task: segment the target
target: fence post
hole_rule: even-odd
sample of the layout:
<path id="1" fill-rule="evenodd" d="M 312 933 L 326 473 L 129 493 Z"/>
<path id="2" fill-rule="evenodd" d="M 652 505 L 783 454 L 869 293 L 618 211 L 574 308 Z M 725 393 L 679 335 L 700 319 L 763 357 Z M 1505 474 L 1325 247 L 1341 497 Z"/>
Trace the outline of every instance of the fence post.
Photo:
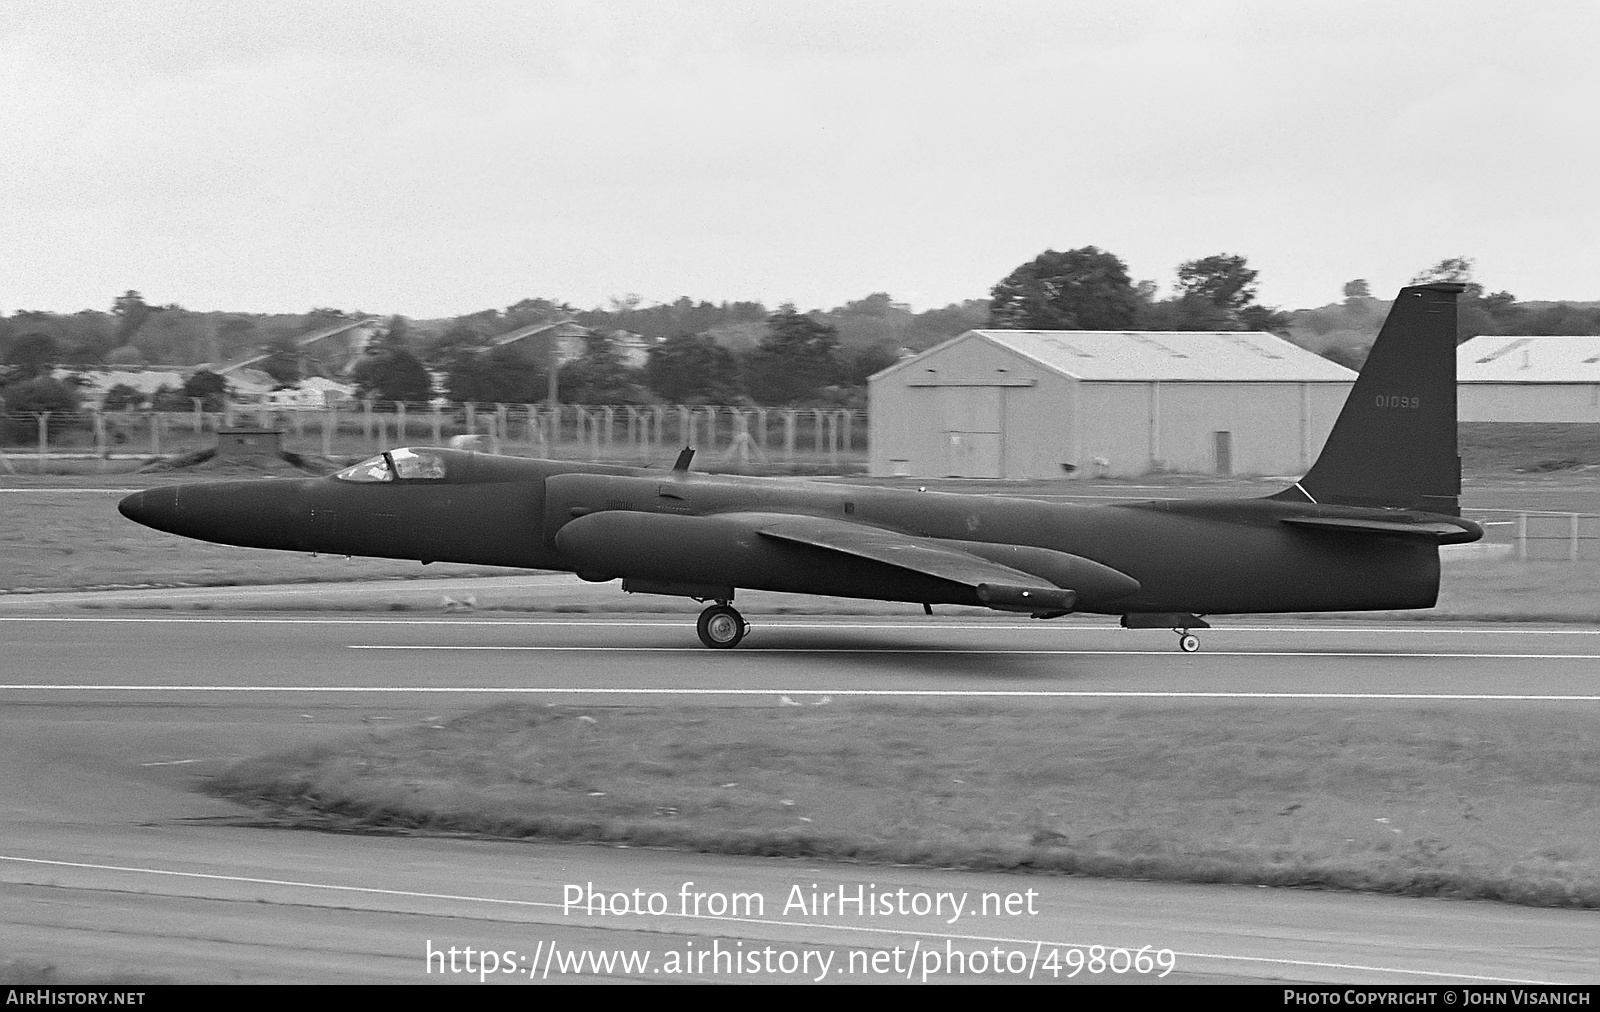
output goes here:
<path id="1" fill-rule="evenodd" d="M 151 456 L 159 459 L 161 455 L 160 432 L 160 421 L 162 416 L 153 410 L 150 414 Z"/>
<path id="2" fill-rule="evenodd" d="M 838 458 L 839 412 L 828 412 L 828 457 L 831 463 L 836 463 Z"/>
<path id="3" fill-rule="evenodd" d="M 48 420 L 52 411 L 36 413 L 38 429 L 38 438 L 37 461 L 39 473 L 43 473 L 45 466 L 45 461 L 48 448 Z"/>
<path id="4" fill-rule="evenodd" d="M 706 406 L 704 410 L 707 418 L 707 432 L 705 442 L 705 448 L 709 451 L 714 451 L 716 446 L 716 431 L 719 409 L 715 406 Z"/>
<path id="5" fill-rule="evenodd" d="M 203 405 L 204 399 L 199 397 L 192 397 L 191 400 L 193 404 L 193 431 L 197 434 L 202 433 L 203 419 Z"/>
<path id="6" fill-rule="evenodd" d="M 396 413 L 396 444 L 404 447 L 408 441 L 406 429 L 406 404 L 402 401 L 395 401 Z"/>
<path id="7" fill-rule="evenodd" d="M 1526 561 L 1528 556 L 1527 551 L 1527 542 L 1528 538 L 1527 523 L 1528 518 L 1526 513 L 1518 513 L 1517 528 L 1517 556 L 1520 561 Z"/>
<path id="8" fill-rule="evenodd" d="M 464 404 L 465 410 L 465 418 L 468 434 L 476 434 L 476 408 L 474 402 L 469 401 Z"/>
<path id="9" fill-rule="evenodd" d="M 1569 531 L 1569 562 L 1579 562 L 1579 513 L 1572 513 L 1569 517 L 1570 526 Z"/>
<path id="10" fill-rule="evenodd" d="M 507 409 L 504 403 L 496 402 L 494 415 L 491 420 L 490 442 L 491 452 L 498 455 L 501 451 L 501 439 L 508 437 L 507 424 Z"/>
<path id="11" fill-rule="evenodd" d="M 814 441 L 813 452 L 820 455 L 824 448 L 824 413 L 822 409 L 812 409 L 814 424 Z"/>
<path id="12" fill-rule="evenodd" d="M 784 413 L 784 442 L 785 458 L 788 462 L 793 460 L 795 451 L 796 429 L 798 411 L 794 409 L 786 409 Z"/>
<path id="13" fill-rule="evenodd" d="M 337 424 L 337 406 L 329 405 L 323 410 L 322 423 L 322 456 L 329 459 L 332 455 L 332 444 L 333 434 Z"/>
<path id="14" fill-rule="evenodd" d="M 371 416 L 376 423 L 377 441 L 377 448 L 379 453 L 386 452 L 389 448 L 387 434 L 387 428 L 384 417 L 380 414 Z"/>
<path id="15" fill-rule="evenodd" d="M 841 412 L 842 416 L 843 430 L 843 449 L 847 454 L 853 452 L 852 426 L 853 424 L 853 411 L 846 409 Z"/>
<path id="16" fill-rule="evenodd" d="M 109 449 L 107 444 L 105 424 L 102 410 L 96 407 L 93 411 L 93 425 L 96 453 L 101 462 L 101 470 L 105 470 L 109 455 Z"/>
<path id="17" fill-rule="evenodd" d="M 757 444 L 763 452 L 767 449 L 767 422 L 768 410 L 764 407 L 756 407 L 757 425 Z"/>
<path id="18" fill-rule="evenodd" d="M 627 416 L 627 442 L 629 455 L 637 455 L 642 448 L 641 413 L 635 405 L 624 405 Z"/>
<path id="19" fill-rule="evenodd" d="M 432 433 L 433 445 L 437 446 L 442 444 L 442 414 L 441 409 L 436 403 L 432 408 Z"/>
<path id="20" fill-rule="evenodd" d="M 373 399 L 369 397 L 363 400 L 363 440 L 364 444 L 370 445 L 373 434 Z"/>

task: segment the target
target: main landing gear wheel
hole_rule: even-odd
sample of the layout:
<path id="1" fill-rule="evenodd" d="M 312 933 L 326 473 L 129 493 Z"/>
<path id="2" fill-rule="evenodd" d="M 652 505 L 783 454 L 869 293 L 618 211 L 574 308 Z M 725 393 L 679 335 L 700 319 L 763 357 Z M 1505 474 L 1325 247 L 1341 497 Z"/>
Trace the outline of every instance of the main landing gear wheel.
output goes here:
<path id="1" fill-rule="evenodd" d="M 697 622 L 697 633 L 706 646 L 715 649 L 729 649 L 738 645 L 748 630 L 747 625 L 738 611 L 729 605 L 718 604 L 707 607 L 700 615 Z"/>
<path id="2" fill-rule="evenodd" d="M 1178 644 L 1181 651 L 1188 653 L 1192 653 L 1198 650 L 1200 643 L 1198 637 L 1189 632 L 1180 630 Z"/>

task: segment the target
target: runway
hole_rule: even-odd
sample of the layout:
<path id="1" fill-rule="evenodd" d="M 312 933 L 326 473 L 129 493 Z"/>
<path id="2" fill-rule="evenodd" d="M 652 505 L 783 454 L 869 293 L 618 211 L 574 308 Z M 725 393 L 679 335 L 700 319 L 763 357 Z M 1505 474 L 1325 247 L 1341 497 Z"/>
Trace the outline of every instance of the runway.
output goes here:
<path id="1" fill-rule="evenodd" d="M 1012 694 L 1187 698 L 1227 695 L 1290 698 L 1414 698 L 1579 702 L 1600 700 L 1600 631 L 1573 628 L 1425 623 L 1352 627 L 1335 623 L 1239 621 L 1203 632 L 1200 653 L 1180 654 L 1169 632 L 1121 629 L 1101 621 L 1048 623 L 993 619 L 752 618 L 752 632 L 738 649 L 716 652 L 698 644 L 689 618 L 345 617 L 298 615 L 160 616 L 147 613 L 93 616 L 0 616 L 9 659 L 0 698 L 15 702 L 57 700 L 88 692 L 148 697 L 153 693 L 401 694 L 472 697 L 497 694 L 688 696 L 793 693 L 870 693 L 929 696 Z"/>
<path id="2" fill-rule="evenodd" d="M 55 966 L 101 980 L 341 982 L 536 982 L 578 979 L 864 981 L 868 980 L 1311 981 L 1363 983 L 1584 982 L 1596 979 L 1600 920 L 1593 912 L 1287 890 L 1194 886 L 710 856 L 647 850 L 417 837 L 356 837 L 255 828 L 242 808 L 193 792 L 196 781 L 245 756 L 454 715 L 501 699 L 768 706 L 864 692 L 912 699 L 1031 698 L 1066 707 L 1112 699 L 1196 707 L 1318 705 L 1329 698 L 1388 707 L 1593 707 L 1600 702 L 1600 636 L 1592 630 L 1418 623 L 1404 626 L 1238 620 L 1204 632 L 1201 653 L 1178 653 L 1169 632 L 1123 630 L 1088 620 L 1052 624 L 958 618 L 752 618 L 753 632 L 736 651 L 704 650 L 685 617 L 398 617 L 228 613 L 224 616 L 137 613 L 0 616 L 0 771 L 0 959 Z M 877 917 L 788 907 L 797 886 L 803 895 L 874 891 L 1018 898 L 1015 911 L 949 918 L 910 910 Z M 591 914 L 561 908 L 568 888 L 592 886 L 604 895 L 662 896 L 661 913 Z M 690 915 L 677 905 L 688 891 L 763 898 L 764 910 Z M 429 947 L 474 949 L 477 974 L 428 960 Z M 1105 962 L 1121 947 L 1128 959 L 1171 952 L 1170 972 Z M 1090 946 L 1105 947 L 1092 971 Z"/>

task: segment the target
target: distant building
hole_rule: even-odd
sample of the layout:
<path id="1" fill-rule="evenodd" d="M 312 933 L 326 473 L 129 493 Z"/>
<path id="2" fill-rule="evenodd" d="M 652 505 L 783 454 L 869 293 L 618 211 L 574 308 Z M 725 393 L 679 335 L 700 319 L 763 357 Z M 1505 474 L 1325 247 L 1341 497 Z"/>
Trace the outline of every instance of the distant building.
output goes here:
<path id="1" fill-rule="evenodd" d="M 280 384 L 275 378 L 265 371 L 247 367 L 236 367 L 220 372 L 226 379 L 230 399 L 237 403 L 265 403 L 272 391 Z"/>
<path id="2" fill-rule="evenodd" d="M 1458 415 L 1462 422 L 1541 422 L 1600 423 L 1600 336 L 1483 336 L 1474 337 L 1457 347 Z"/>
<path id="3" fill-rule="evenodd" d="M 654 345 L 653 341 L 641 334 L 619 329 L 606 332 L 608 338 L 623 364 L 628 367 L 642 369 L 647 364 L 649 351 Z"/>
<path id="4" fill-rule="evenodd" d="M 515 329 L 492 339 L 488 348 L 513 346 L 523 351 L 541 365 L 547 362 L 551 343 L 556 344 L 558 364 L 563 365 L 582 357 L 586 350 L 587 342 L 597 331 L 568 319 L 543 322 Z M 641 369 L 646 363 L 651 342 L 642 335 L 623 330 L 603 332 L 625 366 Z"/>
<path id="5" fill-rule="evenodd" d="M 1301 475 L 1316 458 L 1357 374 L 1266 332 L 1128 332 L 973 330 L 891 366 L 869 378 L 870 473 L 880 475 L 1022 478 L 1132 476 L 1158 472 Z"/>
<path id="6" fill-rule="evenodd" d="M 173 390 L 181 389 L 190 370 L 181 371 L 170 368 L 115 368 L 92 367 L 74 368 L 58 367 L 51 372 L 53 377 L 60 380 L 71 380 L 77 384 L 84 407 L 99 407 L 110 390 L 120 384 L 135 390 L 148 399 L 163 387 Z"/>
<path id="7" fill-rule="evenodd" d="M 346 376 L 362 358 L 376 335 L 383 327 L 383 321 L 374 316 L 340 322 L 296 337 L 293 342 L 297 359 L 297 367 L 302 374 L 329 377 Z M 268 347 L 238 360 L 215 367 L 214 371 L 231 378 L 238 370 L 251 369 L 281 352 Z"/>
<path id="8" fill-rule="evenodd" d="M 273 406 L 294 409 L 319 409 L 351 403 L 355 400 L 356 387 L 323 377 L 314 376 L 305 378 L 293 386 L 270 391 L 265 396 L 265 403 Z"/>
<path id="9" fill-rule="evenodd" d="M 225 373 L 231 401 L 241 404 L 263 404 L 286 408 L 322 408 L 344 403 L 354 398 L 355 386 L 318 376 L 307 377 L 293 386 L 281 388 L 271 376 L 257 369 L 236 367 Z M 162 368 L 139 369 L 110 367 L 56 368 L 51 375 L 76 383 L 85 408 L 99 408 L 110 390 L 119 385 L 136 390 L 146 399 L 152 398 L 163 387 L 173 391 L 181 390 L 189 377 L 201 370 L 217 371 L 207 363 L 182 369 Z"/>

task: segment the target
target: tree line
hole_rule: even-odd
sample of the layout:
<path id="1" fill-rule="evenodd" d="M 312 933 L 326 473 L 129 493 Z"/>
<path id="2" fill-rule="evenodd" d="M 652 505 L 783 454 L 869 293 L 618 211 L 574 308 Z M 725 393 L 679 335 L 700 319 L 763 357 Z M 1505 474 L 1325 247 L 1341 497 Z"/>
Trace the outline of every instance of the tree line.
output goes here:
<path id="1" fill-rule="evenodd" d="M 1480 335 L 1522 336 L 1527 335 L 1578 336 L 1600 334 L 1600 303 L 1562 302 L 1521 302 L 1510 291 L 1489 292 L 1475 277 L 1475 262 L 1469 257 L 1447 258 L 1416 274 L 1408 284 L 1447 282 L 1464 284 L 1465 290 L 1458 298 L 1458 343 Z M 1286 336 L 1297 344 L 1358 371 L 1393 301 L 1375 298 L 1367 279 L 1355 279 L 1343 285 L 1343 300 L 1315 309 L 1297 310 L 1289 314 Z"/>
<path id="2" fill-rule="evenodd" d="M 758 302 L 706 302 L 687 297 L 646 307 L 632 294 L 588 310 L 541 297 L 443 320 L 417 321 L 392 315 L 351 375 L 361 396 L 416 402 L 442 395 L 453 401 L 524 403 L 544 401 L 550 393 L 552 350 L 536 342 L 495 345 L 495 338 L 531 324 L 569 322 L 588 329 L 581 356 L 558 367 L 553 387 L 566 403 L 724 403 L 864 405 L 867 377 L 911 353 L 975 328 L 1171 331 L 1268 330 L 1357 369 L 1388 308 L 1360 278 L 1344 285 L 1344 300 L 1314 309 L 1286 311 L 1257 302 L 1257 273 L 1242 254 L 1221 253 L 1181 263 L 1170 295 L 1159 298 L 1156 281 L 1134 281 L 1120 257 L 1091 245 L 1064 251 L 1046 250 L 997 281 L 986 299 L 973 299 L 918 313 L 881 291 L 828 310 L 800 311 L 788 303 L 774 311 Z M 55 366 L 214 363 L 260 355 L 255 365 L 285 387 L 300 381 L 304 357 L 297 336 L 367 316 L 324 307 L 302 314 L 195 313 L 176 305 L 153 305 L 132 289 L 114 299 L 110 310 L 60 314 L 25 310 L 0 319 L 0 395 L 9 411 L 70 411 L 78 405 L 74 389 L 49 377 Z M 1459 309 L 1462 339 L 1480 334 L 1600 334 L 1600 305 L 1576 303 L 1524 304 L 1505 291 L 1487 294 L 1468 258 L 1451 258 L 1422 271 L 1413 281 L 1446 280 L 1467 284 Z M 196 398 L 213 405 L 226 395 L 225 379 L 199 370 L 178 390 L 163 391 L 153 402 L 132 390 L 114 392 L 111 405 L 187 410 Z M 643 369 L 626 366 L 611 336 L 618 331 L 642 335 L 650 346 Z"/>
<path id="3" fill-rule="evenodd" d="M 456 402 L 529 403 L 545 401 L 552 392 L 565 404 L 797 404 L 865 407 L 866 377 L 896 362 L 900 352 L 880 343 L 851 349 L 843 345 L 838 328 L 788 306 L 765 316 L 753 343 L 729 345 L 712 333 L 677 332 L 650 345 L 644 367 L 632 368 L 622 358 L 610 330 L 589 329 L 580 356 L 557 366 L 553 385 L 550 374 L 556 354 L 551 338 L 495 345 L 491 333 L 454 326 L 433 342 L 409 340 L 403 322 L 395 319 L 351 374 L 360 394 L 390 401 L 421 401 L 437 394 Z M 441 379 L 437 390 L 431 385 L 434 375 Z"/>

